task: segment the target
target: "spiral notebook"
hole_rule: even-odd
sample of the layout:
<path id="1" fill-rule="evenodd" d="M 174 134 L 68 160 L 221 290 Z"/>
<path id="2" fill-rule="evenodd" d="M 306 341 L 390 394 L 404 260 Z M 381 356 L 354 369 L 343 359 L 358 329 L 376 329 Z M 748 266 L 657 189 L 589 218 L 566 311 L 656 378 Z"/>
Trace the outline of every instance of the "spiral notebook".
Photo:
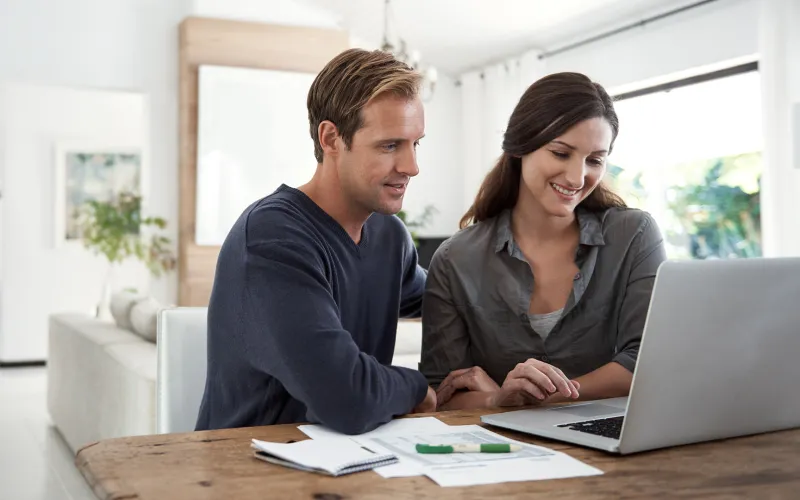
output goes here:
<path id="1" fill-rule="evenodd" d="M 311 439 L 293 443 L 281 443 L 267 442 L 253 439 L 251 445 L 255 452 L 255 457 L 268 462 L 305 471 L 320 473 L 335 476 L 339 476 L 397 463 L 399 459 L 393 454 L 378 454 L 348 439 L 328 438 L 330 439 Z"/>

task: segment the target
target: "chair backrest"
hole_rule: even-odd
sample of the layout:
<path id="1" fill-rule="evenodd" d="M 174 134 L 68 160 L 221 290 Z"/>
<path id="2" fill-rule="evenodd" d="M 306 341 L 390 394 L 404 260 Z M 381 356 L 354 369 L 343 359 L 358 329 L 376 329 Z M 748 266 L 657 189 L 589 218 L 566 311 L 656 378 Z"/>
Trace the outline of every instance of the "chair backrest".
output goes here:
<path id="1" fill-rule="evenodd" d="M 194 431 L 199 409 L 205 386 L 207 366 L 207 307 L 180 307 L 160 311 L 157 323 L 157 376 L 156 431 L 158 434 Z"/>

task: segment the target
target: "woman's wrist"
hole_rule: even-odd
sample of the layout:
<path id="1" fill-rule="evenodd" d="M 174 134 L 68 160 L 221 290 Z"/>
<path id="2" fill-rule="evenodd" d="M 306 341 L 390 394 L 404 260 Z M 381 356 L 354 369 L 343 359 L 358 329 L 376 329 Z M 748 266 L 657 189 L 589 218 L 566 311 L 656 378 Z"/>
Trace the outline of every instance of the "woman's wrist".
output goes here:
<path id="1" fill-rule="evenodd" d="M 456 410 L 463 409 L 471 409 L 490 408 L 494 406 L 495 397 L 495 391 L 467 391 L 457 393 L 450 398 L 447 402 L 439 406 L 438 411 Z"/>

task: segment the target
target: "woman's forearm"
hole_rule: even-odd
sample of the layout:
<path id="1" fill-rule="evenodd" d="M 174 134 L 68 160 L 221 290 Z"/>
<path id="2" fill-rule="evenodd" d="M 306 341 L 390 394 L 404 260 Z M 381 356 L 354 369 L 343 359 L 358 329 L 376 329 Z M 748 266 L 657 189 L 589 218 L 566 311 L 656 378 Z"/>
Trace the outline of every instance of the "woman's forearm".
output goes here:
<path id="1" fill-rule="evenodd" d="M 445 404 L 438 406 L 437 411 L 486 408 L 493 406 L 494 392 L 470 391 L 456 393 Z"/>
<path id="2" fill-rule="evenodd" d="M 577 379 L 580 384 L 578 400 L 591 400 L 627 396 L 629 392 L 632 380 L 632 373 L 616 362 L 611 362 Z M 498 406 L 497 392 L 469 391 L 455 393 L 450 400 L 438 407 L 438 411 L 487 408 Z M 551 403 L 572 402 L 577 400 L 555 393 L 541 403 Z"/>
<path id="3" fill-rule="evenodd" d="M 580 384 L 579 392 L 580 396 L 578 400 L 591 400 L 627 396 L 629 392 L 632 380 L 632 373 L 621 365 L 615 362 L 611 362 L 587 374 L 576 379 Z M 557 393 L 546 399 L 545 403 L 556 403 L 574 401 L 574 399 L 567 398 Z"/>

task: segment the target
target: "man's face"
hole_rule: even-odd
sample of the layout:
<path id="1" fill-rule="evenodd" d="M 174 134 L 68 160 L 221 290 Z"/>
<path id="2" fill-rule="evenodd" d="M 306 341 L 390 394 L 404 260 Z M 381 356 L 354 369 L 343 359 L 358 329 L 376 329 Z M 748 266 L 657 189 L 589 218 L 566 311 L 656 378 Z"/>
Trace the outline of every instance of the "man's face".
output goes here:
<path id="1" fill-rule="evenodd" d="M 424 110 L 420 98 L 409 99 L 389 94 L 378 97 L 362 109 L 363 126 L 354 134 L 350 148 L 341 148 L 337 163 L 337 167 L 342 189 L 355 206 L 369 213 L 395 214 L 401 210 L 404 194 L 411 177 L 416 176 L 419 171 L 416 158 L 416 149 L 424 133 Z"/>

